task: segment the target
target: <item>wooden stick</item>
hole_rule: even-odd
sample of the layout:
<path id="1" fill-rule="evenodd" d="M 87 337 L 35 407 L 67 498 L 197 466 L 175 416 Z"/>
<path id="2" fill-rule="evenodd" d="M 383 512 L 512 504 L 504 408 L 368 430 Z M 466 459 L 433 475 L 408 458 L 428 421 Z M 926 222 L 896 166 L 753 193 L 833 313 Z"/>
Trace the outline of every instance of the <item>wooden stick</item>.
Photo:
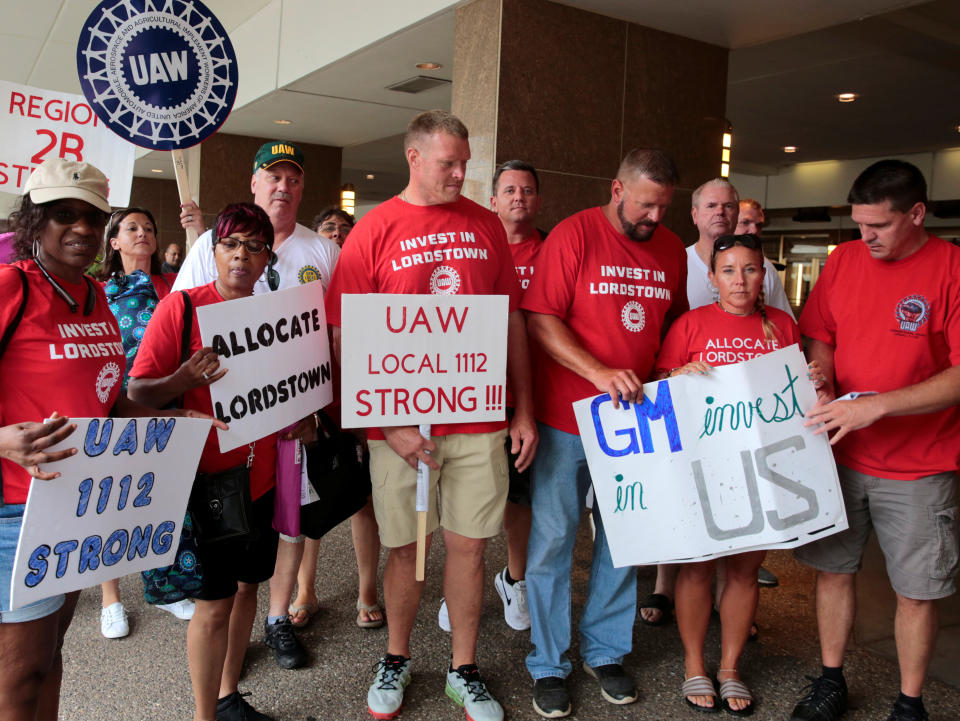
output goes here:
<path id="1" fill-rule="evenodd" d="M 418 461 L 416 505 L 417 513 L 416 566 L 415 577 L 417 581 L 425 581 L 426 536 L 427 512 L 429 508 L 429 480 L 430 468 L 422 461 Z M 420 424 L 419 431 L 424 438 L 429 439 L 431 435 L 431 424 Z"/>
<path id="2" fill-rule="evenodd" d="M 417 516 L 417 537 L 416 560 L 416 580 L 421 582 L 425 580 L 425 560 L 427 513 L 426 511 L 418 511 Z"/>
<path id="3" fill-rule="evenodd" d="M 187 171 L 184 150 L 179 149 L 171 151 L 180 202 L 185 203 L 192 201 L 190 189 L 189 177 Z M 185 229 L 186 237 L 186 246 L 185 253 L 189 251 L 193 244 L 197 239 L 198 235 L 195 229 L 191 228 Z"/>

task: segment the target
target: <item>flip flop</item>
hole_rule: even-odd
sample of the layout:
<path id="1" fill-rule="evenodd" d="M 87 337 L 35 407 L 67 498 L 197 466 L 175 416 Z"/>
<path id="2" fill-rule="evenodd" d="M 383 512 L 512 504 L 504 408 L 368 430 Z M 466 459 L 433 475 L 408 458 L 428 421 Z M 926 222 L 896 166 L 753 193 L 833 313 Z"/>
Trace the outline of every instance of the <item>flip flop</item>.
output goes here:
<path id="1" fill-rule="evenodd" d="M 305 604 L 291 605 L 288 609 L 291 619 L 291 625 L 298 628 L 302 628 L 309 624 L 310 620 L 320 611 L 320 605 L 315 602 Z"/>
<path id="2" fill-rule="evenodd" d="M 728 679 L 720 682 L 720 696 L 723 709 L 732 715 L 744 717 L 751 715 L 754 710 L 753 696 L 747 686 L 737 679 Z M 731 707 L 728 700 L 732 698 L 737 698 L 751 701 L 750 705 L 738 710 Z"/>
<path id="3" fill-rule="evenodd" d="M 661 618 L 656 621 L 647 621 L 638 611 L 638 617 L 640 621 L 646 625 L 656 627 L 664 625 L 671 621 L 674 604 L 670 598 L 662 594 L 656 593 L 651 593 L 648 597 L 639 604 L 639 609 L 650 608 L 661 611 Z"/>
<path id="4" fill-rule="evenodd" d="M 377 603 L 371 605 L 365 604 L 358 599 L 356 606 L 358 613 L 356 621 L 357 625 L 361 628 L 370 629 L 374 629 L 382 627 L 385 623 L 385 615 Z M 376 611 L 381 613 L 381 618 L 377 619 L 363 620 L 364 613 L 369 614 Z"/>
<path id="5" fill-rule="evenodd" d="M 682 685 L 681 690 L 685 703 L 690 707 L 700 712 L 707 713 L 716 713 L 721 709 L 717 704 L 717 694 L 715 686 L 713 682 L 709 677 L 700 675 L 692 677 L 685 680 Z M 701 706 L 693 702 L 688 698 L 691 696 L 712 696 L 715 703 L 711 706 Z"/>

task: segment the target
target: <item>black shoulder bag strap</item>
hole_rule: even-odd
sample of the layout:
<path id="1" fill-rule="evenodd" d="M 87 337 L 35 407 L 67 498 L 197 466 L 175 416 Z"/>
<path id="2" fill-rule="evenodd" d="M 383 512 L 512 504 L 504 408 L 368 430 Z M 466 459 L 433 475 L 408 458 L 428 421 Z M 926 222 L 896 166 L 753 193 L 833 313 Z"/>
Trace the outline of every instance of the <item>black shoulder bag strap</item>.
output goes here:
<path id="1" fill-rule="evenodd" d="M 192 331 L 193 311 L 192 301 L 186 290 L 180 290 L 184 305 L 182 329 L 180 347 L 180 366 L 190 358 L 190 340 Z M 169 409 L 176 408 L 183 408 L 185 398 L 181 395 L 180 397 L 171 401 L 165 408 Z"/>
<path id="2" fill-rule="evenodd" d="M 0 357 L 4 353 L 17 328 L 23 317 L 28 299 L 29 293 L 29 288 L 26 275 L 22 269 L 16 266 L 12 266 L 17 271 L 20 278 L 22 290 L 22 298 L 18 309 L 11 323 L 6 329 L 0 341 Z M 0 507 L 4 507 L 2 477 L 2 471 L 0 471 Z"/>

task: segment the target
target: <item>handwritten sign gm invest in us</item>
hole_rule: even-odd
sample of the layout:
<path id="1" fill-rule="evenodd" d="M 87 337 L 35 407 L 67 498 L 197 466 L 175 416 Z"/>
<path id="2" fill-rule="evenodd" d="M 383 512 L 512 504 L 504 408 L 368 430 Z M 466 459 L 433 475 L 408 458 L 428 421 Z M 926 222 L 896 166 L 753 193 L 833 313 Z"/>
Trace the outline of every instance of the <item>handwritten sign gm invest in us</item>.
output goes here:
<path id="1" fill-rule="evenodd" d="M 10 608 L 17 608 L 39 599 L 92 586 L 131 573 L 172 564 L 178 545 L 186 507 L 201 452 L 212 422 L 208 420 L 185 418 L 143 418 L 72 418 L 79 428 L 53 449 L 77 447 L 78 453 L 64 460 L 42 466 L 45 471 L 59 471 L 61 476 L 51 481 L 32 481 L 14 565 Z"/>
<path id="2" fill-rule="evenodd" d="M 140 146 L 156 150 L 174 150 L 188 148 L 201 142 L 220 127 L 229 114 L 236 97 L 238 74 L 236 57 L 226 31 L 214 15 L 199 0 L 104 0 L 93 10 L 81 30 L 77 51 L 78 74 L 84 94 L 96 112 L 115 133 Z"/>
<path id="3" fill-rule="evenodd" d="M 508 297 L 491 295 L 449 295 L 344 294 L 342 301 L 342 417 L 344 427 L 371 427 L 443 423 L 466 423 L 504 420 L 506 404 L 506 356 Z"/>
<path id="4" fill-rule="evenodd" d="M 826 435 L 813 435 L 813 429 L 804 427 L 805 413 L 816 403 L 816 392 L 806 374 L 806 361 L 796 345 L 740 363 L 714 369 L 707 376 L 685 375 L 645 385 L 643 402 L 614 409 L 608 394 L 575 402 L 573 406 L 614 563 L 619 566 L 706 559 L 751 550 L 794 547 L 845 529 L 847 525 L 834 459 Z"/>

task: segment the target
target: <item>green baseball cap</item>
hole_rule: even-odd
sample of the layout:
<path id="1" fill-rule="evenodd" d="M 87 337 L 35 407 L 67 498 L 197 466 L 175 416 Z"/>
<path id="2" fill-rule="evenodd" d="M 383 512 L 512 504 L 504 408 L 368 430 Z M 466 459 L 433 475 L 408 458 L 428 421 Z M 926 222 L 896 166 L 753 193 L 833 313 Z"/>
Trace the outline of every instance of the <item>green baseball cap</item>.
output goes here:
<path id="1" fill-rule="evenodd" d="M 256 153 L 253 165 L 253 172 L 270 167 L 280 162 L 289 162 L 297 166 L 303 172 L 304 157 L 302 151 L 296 146 L 290 142 L 277 140 L 263 144 Z"/>

